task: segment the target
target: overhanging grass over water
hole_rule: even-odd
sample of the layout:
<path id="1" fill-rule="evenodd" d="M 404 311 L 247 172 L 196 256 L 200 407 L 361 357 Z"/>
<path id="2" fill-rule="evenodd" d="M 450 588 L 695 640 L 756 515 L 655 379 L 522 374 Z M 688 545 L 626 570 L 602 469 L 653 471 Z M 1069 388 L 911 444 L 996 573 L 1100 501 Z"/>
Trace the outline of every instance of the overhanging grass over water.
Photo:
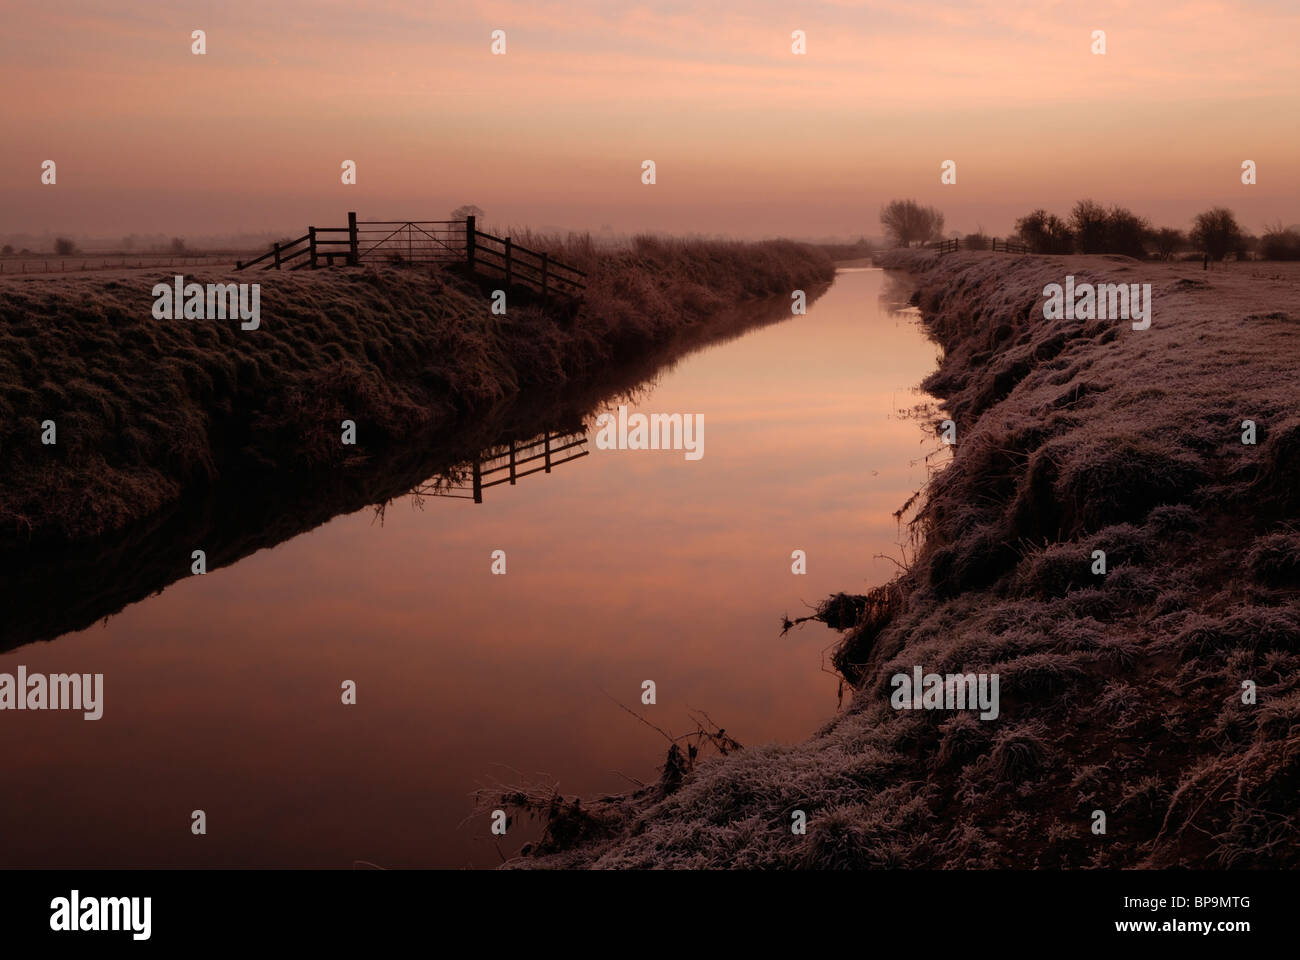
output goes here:
<path id="1" fill-rule="evenodd" d="M 943 400 L 959 431 L 954 460 L 930 485 L 917 523 L 924 545 L 885 603 L 863 604 L 864 620 L 848 630 L 837 660 L 861 683 L 850 710 L 802 745 L 756 747 L 703 762 L 677 789 L 649 788 L 621 801 L 558 807 L 548 856 L 517 865 L 875 867 L 1295 866 L 1299 835 L 1293 801 L 1300 782 L 1300 564 L 1300 503 L 1294 478 L 1300 464 L 1294 371 L 1300 362 L 1300 273 L 1245 264 L 1204 277 L 1193 268 L 1100 257 L 1062 259 L 964 254 L 945 257 L 900 251 L 884 263 L 912 272 L 929 326 L 944 348 L 944 360 L 924 386 Z M 1126 321 L 1043 321 L 1040 291 L 1069 273 L 1113 282 L 1152 282 L 1155 312 L 1150 330 L 1132 331 Z M 945 711 L 896 711 L 889 705 L 890 677 L 918 666 L 937 673 L 989 672 L 1002 677 L 1001 715 L 995 723 Z M 1259 443 L 1242 444 L 1243 420 L 1256 422 Z M 807 835 L 790 831 L 796 809 L 807 815 Z M 1106 834 L 1092 833 L 1096 810 L 1107 816 Z M 1092 572 L 1098 550 L 1106 553 L 1106 573 Z"/>
<path id="2" fill-rule="evenodd" d="M 631 359 L 609 364 L 555 388 L 527 389 L 422 437 L 340 470 L 320 469 L 309 474 L 263 475 L 257 484 L 219 483 L 110 534 L 71 543 L 50 540 L 0 553 L 0 605 L 7 613 L 0 635 L 0 651 L 84 628 L 190 575 L 189 545 L 203 544 L 209 574 L 315 528 L 336 516 L 373 506 L 381 510 L 394 499 L 465 473 L 485 449 L 530 439 L 543 431 L 562 432 L 582 424 L 599 405 L 612 398 L 630 399 L 643 392 L 647 384 L 693 353 L 726 342 L 761 327 L 791 320 L 789 298 L 780 295 L 726 310 L 681 330 Z"/>
<path id="3" fill-rule="evenodd" d="M 484 501 L 398 498 L 379 519 L 367 505 L 401 492 L 400 481 L 455 450 L 320 472 L 322 489 L 295 484 L 278 498 L 251 495 L 153 531 L 154 519 L 80 550 L 54 549 L 43 576 L 28 563 L 5 577 L 6 638 L 88 628 L 5 654 L 10 674 L 19 663 L 48 674 L 94 669 L 109 683 L 105 718 L 75 738 L 37 712 L 10 715 L 0 739 L 15 778 L 34 787 L 7 798 L 4 815 L 25 827 L 7 846 L 8 865 L 347 867 L 359 859 L 386 866 L 494 866 L 530 839 L 520 819 L 505 838 L 491 836 L 489 818 L 469 818 L 471 792 L 498 783 L 554 783 L 589 798 L 654 780 L 667 746 L 658 733 L 620 710 L 610 697 L 636 709 L 643 679 L 660 684 L 654 723 L 679 735 L 702 710 L 742 743 L 796 742 L 836 712 L 836 679 L 823 669 L 834 634 L 810 629 L 779 636 L 778 613 L 797 614 L 832 590 L 889 579 L 899 530 L 890 513 L 926 476 L 924 456 L 938 441 L 925 438 L 908 411 L 935 356 L 914 318 L 874 309 L 883 278 L 880 271 L 847 272 L 802 316 L 791 316 L 788 294 L 684 330 L 684 349 L 652 350 L 594 397 L 530 393 L 498 416 L 471 418 L 469 450 L 570 427 L 549 410 L 593 413 L 623 401 L 641 411 L 694 410 L 708 418 L 709 453 L 695 463 L 672 451 L 601 450 L 553 472 L 487 490 Z M 227 824 L 201 845 L 165 811 L 192 809 L 196 795 Z M 134 838 L 129 855 L 87 810 L 87 797 Z M 189 550 L 208 550 L 208 576 L 190 576 Z M 508 552 L 509 575 L 491 575 L 489 551 Z M 343 679 L 357 681 L 358 705 L 339 704 Z M 808 552 L 807 576 L 792 575 L 791 549 Z M 501 429 L 475 441 L 490 419 Z"/>
<path id="4" fill-rule="evenodd" d="M 163 276 L 6 281 L 0 303 L 0 446 L 6 462 L 0 477 L 0 539 L 9 543 L 99 536 L 152 514 L 189 492 L 240 475 L 347 468 L 529 389 L 551 390 L 595 376 L 609 363 L 630 360 L 737 301 L 813 288 L 832 279 L 828 258 L 806 246 L 778 241 L 755 244 L 641 239 L 624 250 L 599 254 L 581 242 L 549 242 L 590 275 L 586 302 L 576 313 L 534 305 L 512 305 L 504 318 L 490 315 L 488 297 L 452 273 L 392 269 L 236 276 L 262 283 L 260 329 L 244 332 L 236 321 L 154 320 L 150 290 Z M 342 445 L 340 423 L 346 419 L 357 423 L 357 445 Z M 41 444 L 41 424 L 51 419 L 57 427 L 57 444 Z M 234 277 L 205 273 L 185 277 L 188 282 L 230 282 Z"/>

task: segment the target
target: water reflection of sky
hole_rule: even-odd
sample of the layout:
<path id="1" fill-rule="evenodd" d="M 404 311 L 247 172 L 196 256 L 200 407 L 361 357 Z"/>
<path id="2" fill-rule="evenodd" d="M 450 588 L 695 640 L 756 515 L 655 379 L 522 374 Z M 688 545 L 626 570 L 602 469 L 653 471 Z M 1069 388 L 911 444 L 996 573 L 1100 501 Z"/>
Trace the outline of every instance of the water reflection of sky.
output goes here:
<path id="1" fill-rule="evenodd" d="M 780 615 L 798 615 L 829 592 L 866 588 L 892 577 L 900 534 L 892 513 L 926 478 L 925 454 L 937 446 L 905 412 L 922 398 L 913 387 L 933 366 L 936 350 L 907 315 L 888 314 L 878 301 L 881 272 L 846 272 L 808 312 L 681 361 L 634 410 L 704 414 L 705 457 L 687 462 L 679 451 L 591 451 L 579 461 L 487 491 L 482 506 L 462 500 L 397 501 L 379 524 L 366 509 L 203 577 L 192 577 L 84 632 L 0 655 L 0 670 L 104 672 L 105 718 L 94 723 L 64 714 L 6 713 L 0 721 L 8 784 L 0 864 L 18 866 L 349 866 L 357 859 L 389 866 L 487 866 L 499 861 L 483 817 L 469 819 L 471 791 L 490 783 L 550 780 L 572 795 L 622 791 L 632 778 L 651 781 L 667 747 L 660 736 L 611 704 L 606 692 L 677 734 L 693 729 L 686 711 L 702 709 L 743 743 L 802 740 L 835 712 L 837 680 L 821 671 L 821 651 L 837 637 L 816 623 L 780 637 Z M 638 697 L 645 678 L 657 683 L 658 705 L 643 709 Z M 207 811 L 209 835 L 190 835 L 190 810 Z M 808 552 L 808 576 L 789 572 L 794 548 Z M 507 576 L 488 573 L 495 549 L 507 551 Z M 357 682 L 358 705 L 340 705 L 343 680 Z M 513 830 L 500 849 L 513 854 L 525 831 Z"/>

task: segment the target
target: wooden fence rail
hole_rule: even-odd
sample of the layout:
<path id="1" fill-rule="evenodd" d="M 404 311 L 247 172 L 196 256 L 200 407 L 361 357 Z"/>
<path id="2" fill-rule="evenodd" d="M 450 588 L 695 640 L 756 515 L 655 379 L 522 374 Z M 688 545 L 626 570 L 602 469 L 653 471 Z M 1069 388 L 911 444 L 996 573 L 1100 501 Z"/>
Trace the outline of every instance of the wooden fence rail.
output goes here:
<path id="1" fill-rule="evenodd" d="M 540 293 L 544 300 L 553 295 L 568 298 L 579 298 L 585 290 L 585 272 L 551 258 L 547 253 L 535 251 L 477 229 L 474 215 L 462 220 L 421 221 L 358 221 L 355 212 L 348 212 L 348 227 L 309 227 L 306 235 L 287 242 L 274 244 L 272 250 L 252 260 L 236 262 L 237 271 L 259 266 L 263 269 L 316 269 L 323 266 L 355 266 L 371 262 L 398 264 L 433 263 L 462 264 L 472 273 L 503 279 L 507 286 L 522 286 Z"/>
<path id="2" fill-rule="evenodd" d="M 581 271 L 552 259 L 545 253 L 539 253 L 514 244 L 509 238 L 501 238 L 479 231 L 476 235 L 471 264 L 473 268 L 503 277 L 507 284 L 522 283 L 538 291 L 545 297 L 552 293 L 569 296 L 580 295 L 585 286 L 585 274 Z"/>
<path id="3" fill-rule="evenodd" d="M 1021 254 L 1026 254 L 1030 252 L 1028 247 L 1024 242 L 1013 239 L 1004 239 L 994 237 L 992 241 L 991 248 L 992 252 L 999 252 Z M 927 249 L 936 250 L 940 255 L 959 251 L 961 247 L 961 240 L 955 237 L 944 240 L 931 242 L 926 245 Z M 980 247 L 971 245 L 968 249 L 981 249 Z"/>

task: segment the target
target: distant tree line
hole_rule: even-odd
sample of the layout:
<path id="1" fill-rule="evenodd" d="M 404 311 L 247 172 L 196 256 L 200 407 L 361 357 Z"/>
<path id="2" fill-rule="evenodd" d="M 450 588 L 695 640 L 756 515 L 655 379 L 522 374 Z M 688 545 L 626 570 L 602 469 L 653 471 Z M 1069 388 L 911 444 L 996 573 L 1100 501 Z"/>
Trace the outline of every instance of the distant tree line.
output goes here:
<path id="1" fill-rule="evenodd" d="M 1154 228 L 1147 220 L 1118 205 L 1106 209 L 1093 200 L 1080 200 L 1065 220 L 1042 209 L 1035 210 L 1016 221 L 1016 234 L 1033 252 L 1051 254 L 1117 254 L 1140 259 L 1152 257 L 1166 261 L 1183 252 L 1220 261 L 1230 256 L 1245 260 L 1253 254 L 1263 259 L 1286 260 L 1300 259 L 1300 228 L 1284 228 L 1281 223 L 1268 227 L 1261 237 L 1251 236 L 1242 229 L 1229 208 L 1216 207 L 1196 215 L 1188 232 L 1169 227 Z"/>
<path id="2" fill-rule="evenodd" d="M 164 245 L 163 238 L 159 237 L 157 241 L 148 247 L 149 251 L 158 252 L 165 250 L 176 256 L 198 252 L 191 249 L 183 238 L 173 237 Z M 54 255 L 62 257 L 73 256 L 82 253 L 75 239 L 58 235 L 53 242 Z M 133 251 L 137 245 L 137 235 L 129 235 L 122 240 L 121 251 Z M 0 256 L 14 256 L 14 247 L 10 244 L 4 244 L 0 249 Z M 24 248 L 20 253 L 25 255 L 32 254 L 31 250 Z"/>
<path id="3" fill-rule="evenodd" d="M 1239 259 L 1300 260 L 1300 226 L 1285 227 L 1279 222 L 1270 226 L 1258 237 L 1246 234 L 1228 208 L 1216 207 L 1196 215 L 1188 232 L 1170 227 L 1155 228 L 1146 219 L 1119 205 L 1105 208 L 1089 198 L 1076 203 L 1066 219 L 1038 208 L 1015 222 L 1015 235 L 1037 254 L 1116 254 L 1141 259 L 1169 260 L 1181 254 L 1221 261 L 1232 255 Z M 941 240 L 943 236 L 944 215 L 934 207 L 924 207 L 912 199 L 893 200 L 881 209 L 880 220 L 887 238 L 898 247 Z M 963 249 L 988 249 L 992 243 L 982 227 L 962 238 Z"/>

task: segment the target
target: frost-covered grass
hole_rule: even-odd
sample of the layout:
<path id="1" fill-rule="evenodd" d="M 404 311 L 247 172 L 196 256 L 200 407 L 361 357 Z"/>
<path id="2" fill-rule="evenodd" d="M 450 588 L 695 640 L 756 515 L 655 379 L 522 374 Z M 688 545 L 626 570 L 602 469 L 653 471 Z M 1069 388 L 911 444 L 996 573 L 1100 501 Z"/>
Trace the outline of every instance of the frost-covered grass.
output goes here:
<path id="1" fill-rule="evenodd" d="M 1043 257 L 898 251 L 884 265 L 907 272 L 945 358 L 925 386 L 942 399 L 959 432 L 953 460 L 930 481 L 916 523 L 922 544 L 908 570 L 867 604 L 840 596 L 831 613 L 863 609 L 862 623 L 847 630 L 837 664 L 851 664 L 858 685 L 850 706 L 810 740 L 793 746 L 760 746 L 700 761 L 680 785 L 558 810 L 570 843 L 552 842 L 510 866 L 915 868 L 1189 866 L 1300 866 L 1300 688 L 1300 482 L 1300 391 L 1300 269 L 1242 263 L 1203 273 L 1197 264 L 1147 264 L 1116 257 Z M 918 664 L 932 672 L 998 672 L 1002 715 L 994 722 L 944 711 L 894 711 L 888 677 Z M 1082 280 L 1153 283 L 1152 328 L 1134 332 L 1126 321 L 1044 321 L 1041 289 L 1069 273 Z M 1257 424 L 1258 444 L 1240 442 L 1247 418 Z M 796 809 L 808 817 L 807 835 L 791 833 Z M 1106 835 L 1091 833 L 1095 809 L 1106 813 Z M 1096 550 L 1106 552 L 1106 574 L 1092 572 Z M 1242 703 L 1244 681 L 1254 684 L 1256 704 Z M 584 833 L 573 825 L 587 816 L 601 828 Z"/>
<path id="2" fill-rule="evenodd" d="M 242 331 L 238 321 L 154 319 L 151 288 L 173 271 L 0 281 L 0 543 L 94 537 L 150 515 L 192 490 L 241 475 L 316 471 L 354 464 L 530 388 L 549 389 L 595 377 L 612 363 L 633 360 L 687 329 L 704 325 L 722 306 L 799 288 L 813 289 L 833 278 L 833 265 L 823 254 L 799 244 L 639 239 L 623 249 L 597 252 L 584 240 L 533 238 L 590 273 L 587 297 L 577 313 L 514 302 L 505 317 L 490 315 L 487 296 L 455 274 L 427 269 L 322 270 L 313 272 L 185 273 L 187 282 L 261 282 L 261 327 Z M 356 422 L 357 445 L 341 444 L 341 421 Z M 57 444 L 41 444 L 42 422 L 55 421 Z"/>

